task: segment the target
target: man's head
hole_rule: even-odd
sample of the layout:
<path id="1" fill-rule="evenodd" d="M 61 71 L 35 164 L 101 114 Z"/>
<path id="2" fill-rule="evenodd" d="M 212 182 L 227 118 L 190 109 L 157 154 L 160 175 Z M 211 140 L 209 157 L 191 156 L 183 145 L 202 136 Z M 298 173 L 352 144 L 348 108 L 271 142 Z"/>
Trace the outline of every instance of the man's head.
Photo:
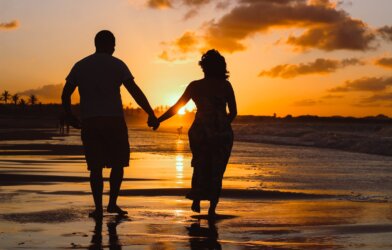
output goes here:
<path id="1" fill-rule="evenodd" d="M 102 30 L 97 33 L 95 37 L 95 41 L 96 51 L 102 53 L 104 53 L 113 54 L 113 53 L 115 49 L 115 38 L 112 32 L 111 32 L 107 30 Z"/>

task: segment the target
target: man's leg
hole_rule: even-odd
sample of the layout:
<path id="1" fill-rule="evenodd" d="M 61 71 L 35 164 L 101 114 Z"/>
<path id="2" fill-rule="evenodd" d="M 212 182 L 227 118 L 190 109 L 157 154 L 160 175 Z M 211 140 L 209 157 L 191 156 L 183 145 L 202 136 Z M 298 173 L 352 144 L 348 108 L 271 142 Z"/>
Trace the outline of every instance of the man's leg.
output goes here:
<path id="1" fill-rule="evenodd" d="M 95 211 L 89 215 L 93 216 L 98 215 L 102 215 L 102 201 L 103 185 L 102 168 L 98 168 L 94 169 L 90 169 L 90 184 L 95 206 Z"/>
<path id="2" fill-rule="evenodd" d="M 126 214 L 128 213 L 117 206 L 117 200 L 119 193 L 120 189 L 123 178 L 124 172 L 123 167 L 115 167 L 111 169 L 110 180 L 110 196 L 107 211 L 111 213 Z"/>

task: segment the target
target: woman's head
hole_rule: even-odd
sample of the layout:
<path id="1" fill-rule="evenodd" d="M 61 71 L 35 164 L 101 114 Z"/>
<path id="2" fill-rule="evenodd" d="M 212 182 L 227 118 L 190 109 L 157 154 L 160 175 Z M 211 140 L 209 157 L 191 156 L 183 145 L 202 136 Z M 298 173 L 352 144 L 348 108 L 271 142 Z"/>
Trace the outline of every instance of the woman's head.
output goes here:
<path id="1" fill-rule="evenodd" d="M 225 58 L 216 50 L 215 49 L 211 49 L 204 54 L 199 62 L 199 64 L 203 70 L 205 77 L 210 77 L 222 79 L 228 79 L 229 75 L 226 66 Z"/>

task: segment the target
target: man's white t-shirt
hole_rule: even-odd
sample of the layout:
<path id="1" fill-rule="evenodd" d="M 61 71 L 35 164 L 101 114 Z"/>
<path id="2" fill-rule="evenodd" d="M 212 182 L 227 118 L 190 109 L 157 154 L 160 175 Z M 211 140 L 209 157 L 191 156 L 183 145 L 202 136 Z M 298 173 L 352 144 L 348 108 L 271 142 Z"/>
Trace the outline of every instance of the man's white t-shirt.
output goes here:
<path id="1" fill-rule="evenodd" d="M 122 102 L 120 92 L 120 87 L 125 80 L 133 79 L 134 78 L 127 66 L 123 61 L 108 54 L 100 53 L 95 53 L 81 60 L 74 65 L 66 79 L 70 83 L 78 87 L 80 96 L 81 114 L 83 119 L 94 117 L 106 116 L 123 116 Z"/>

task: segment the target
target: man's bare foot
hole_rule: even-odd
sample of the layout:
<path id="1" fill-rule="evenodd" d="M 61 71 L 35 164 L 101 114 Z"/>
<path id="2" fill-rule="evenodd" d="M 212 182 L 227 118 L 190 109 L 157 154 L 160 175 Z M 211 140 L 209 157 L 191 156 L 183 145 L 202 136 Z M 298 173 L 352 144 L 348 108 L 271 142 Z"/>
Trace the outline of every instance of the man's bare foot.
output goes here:
<path id="1" fill-rule="evenodd" d="M 101 219 L 103 216 L 103 210 L 101 209 L 97 209 L 89 213 L 89 217 L 97 219 Z"/>
<path id="2" fill-rule="evenodd" d="M 195 212 L 200 213 L 201 210 L 200 205 L 200 201 L 193 201 L 191 208 L 191 210 Z"/>
<path id="3" fill-rule="evenodd" d="M 216 213 L 215 209 L 211 209 L 211 207 L 208 211 L 208 216 L 210 219 L 214 219 L 216 217 Z"/>
<path id="4" fill-rule="evenodd" d="M 122 210 L 119 206 L 115 205 L 116 206 L 108 206 L 107 208 L 107 212 L 110 213 L 117 213 L 119 215 L 123 215 L 128 214 L 128 212 L 124 210 Z"/>

